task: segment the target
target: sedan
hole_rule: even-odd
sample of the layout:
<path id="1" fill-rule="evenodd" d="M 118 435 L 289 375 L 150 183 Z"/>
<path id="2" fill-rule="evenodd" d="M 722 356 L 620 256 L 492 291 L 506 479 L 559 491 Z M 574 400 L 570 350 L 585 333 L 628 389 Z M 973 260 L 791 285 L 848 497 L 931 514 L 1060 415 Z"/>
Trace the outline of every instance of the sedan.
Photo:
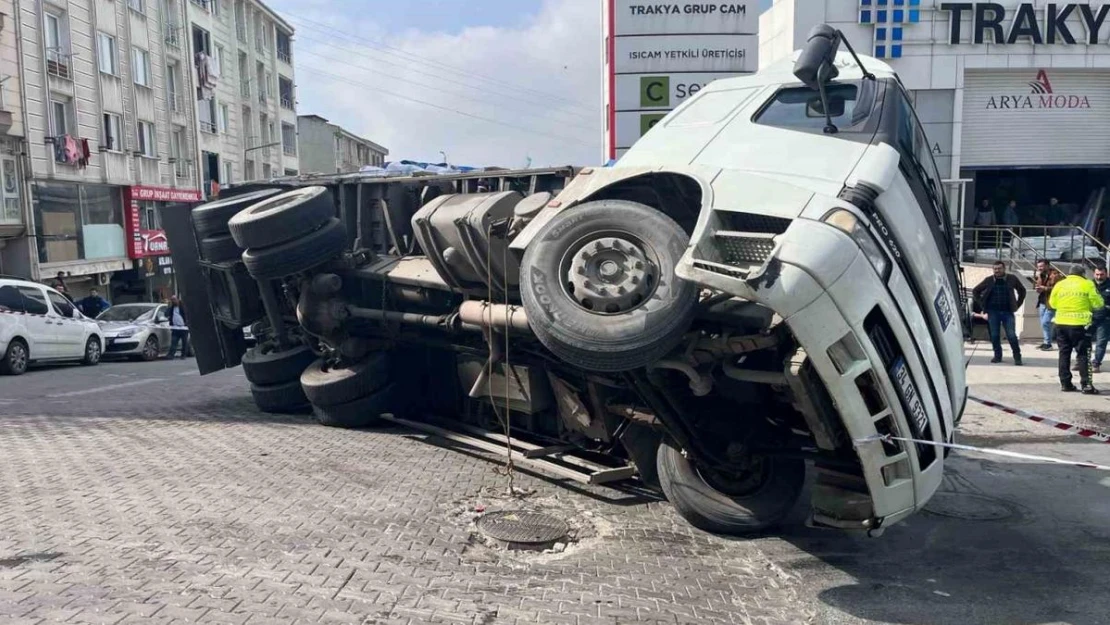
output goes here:
<path id="1" fill-rule="evenodd" d="M 100 314 L 96 319 L 102 330 L 106 340 L 105 357 L 113 356 L 136 358 L 149 361 L 154 360 L 167 351 L 170 344 L 171 332 L 165 304 L 147 303 L 114 305 Z"/>

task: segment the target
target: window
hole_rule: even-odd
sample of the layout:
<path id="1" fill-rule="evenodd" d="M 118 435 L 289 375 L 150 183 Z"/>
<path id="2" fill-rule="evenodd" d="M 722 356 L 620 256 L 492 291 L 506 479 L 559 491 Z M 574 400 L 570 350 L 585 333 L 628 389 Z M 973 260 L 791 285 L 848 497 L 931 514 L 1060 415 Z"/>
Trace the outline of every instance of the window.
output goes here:
<path id="1" fill-rule="evenodd" d="M 277 56 L 279 60 L 287 64 L 292 64 L 291 55 L 291 40 L 290 35 L 279 30 L 276 36 L 276 40 Z"/>
<path id="2" fill-rule="evenodd" d="M 2 198 L 2 206 L 0 206 L 0 223 L 11 223 L 18 224 L 23 222 L 20 201 L 20 189 L 19 178 L 17 174 L 17 162 L 14 158 L 4 157 L 0 159 L 0 198 Z"/>
<path id="3" fill-rule="evenodd" d="M 262 166 L 262 178 L 265 180 L 270 180 L 272 173 L 272 166 L 268 163 L 264 163 Z"/>
<path id="4" fill-rule="evenodd" d="M 218 17 L 220 14 L 220 4 L 219 0 L 209 0 L 209 9 L 213 15 Z"/>
<path id="5" fill-rule="evenodd" d="M 244 180 L 250 181 L 254 179 L 254 162 L 251 160 L 246 160 L 244 167 Z"/>
<path id="6" fill-rule="evenodd" d="M 249 61 L 245 52 L 239 52 L 239 74 L 241 86 L 241 96 L 244 98 L 250 98 L 251 93 L 250 89 L 249 66 Z"/>
<path id="7" fill-rule="evenodd" d="M 123 147 L 121 128 L 121 119 L 119 115 L 106 112 L 103 116 L 103 132 L 101 140 L 101 145 L 106 149 L 113 151 L 122 151 Z"/>
<path id="8" fill-rule="evenodd" d="M 767 105 L 757 114 L 756 123 L 772 126 L 822 132 L 827 123 L 818 92 L 805 87 L 781 89 Z M 833 124 L 839 127 L 849 126 L 857 96 L 857 86 L 853 84 L 834 84 L 828 86 L 827 93 Z M 708 94 L 686 109 L 687 116 L 699 106 L 712 106 L 710 98 L 717 94 Z"/>
<path id="9" fill-rule="evenodd" d="M 70 119 L 71 119 L 69 102 L 62 100 L 51 100 L 51 124 L 52 132 L 54 137 L 62 137 L 70 133 L 71 126 Z"/>
<path id="10" fill-rule="evenodd" d="M 116 41 L 114 37 L 102 32 L 97 32 L 97 51 L 98 65 L 100 72 L 112 75 L 118 75 L 118 70 L 116 46 Z"/>
<path id="11" fill-rule="evenodd" d="M 175 175 L 179 178 L 188 178 L 188 165 L 184 156 L 185 136 L 185 132 L 183 128 L 177 127 L 172 132 L 170 138 L 170 144 L 171 156 L 174 160 L 174 165 Z"/>
<path id="12" fill-rule="evenodd" d="M 166 80 L 167 78 L 167 94 L 171 110 L 175 112 L 184 112 L 184 105 L 180 89 L 179 66 L 175 63 L 167 65 Z"/>
<path id="13" fill-rule="evenodd" d="M 212 51 L 210 34 L 205 30 L 194 25 L 193 28 L 193 49 L 194 53 L 201 52 L 208 56 L 212 56 Z"/>
<path id="14" fill-rule="evenodd" d="M 139 48 L 132 48 L 133 55 L 133 80 L 135 84 L 146 87 L 151 86 L 151 79 L 150 58 L 148 52 Z"/>
<path id="15" fill-rule="evenodd" d="M 162 226 L 156 208 L 156 203 L 152 201 L 144 201 L 139 202 L 140 220 L 140 224 L 143 229 L 152 230 L 161 230 Z"/>
<path id="16" fill-rule="evenodd" d="M 155 128 L 152 122 L 139 121 L 137 125 L 139 152 L 146 157 L 157 157 L 156 140 Z"/>
<path id="17" fill-rule="evenodd" d="M 242 43 L 247 43 L 247 26 L 246 11 L 244 3 L 242 0 L 237 0 L 234 11 L 235 15 L 236 31 L 238 41 Z"/>
<path id="18" fill-rule="evenodd" d="M 215 49 L 214 63 L 217 75 L 222 75 L 224 72 L 225 49 L 221 46 L 217 45 Z"/>
<path id="19" fill-rule="evenodd" d="M 287 176 L 294 176 L 298 175 L 298 171 L 295 169 L 285 169 L 284 171 L 284 175 Z"/>
<path id="20" fill-rule="evenodd" d="M 56 313 L 65 318 L 74 318 L 75 306 L 68 301 L 65 297 L 58 293 L 53 291 L 48 291 L 47 293 L 50 301 Z"/>
<path id="21" fill-rule="evenodd" d="M 201 100 L 198 104 L 198 119 L 201 131 L 207 133 L 212 134 L 216 133 L 216 129 L 217 103 L 215 97 L 207 100 Z"/>
<path id="22" fill-rule="evenodd" d="M 281 107 L 290 110 L 294 110 L 294 105 L 293 84 L 291 80 L 279 75 L 278 84 L 279 97 Z"/>
<path id="23" fill-rule="evenodd" d="M 47 68 L 49 74 L 66 79 L 70 78 L 68 43 L 68 35 L 63 16 L 47 12 L 44 15 L 45 24 Z"/>
<path id="24" fill-rule="evenodd" d="M 296 128 L 292 124 L 282 123 L 282 141 L 284 154 L 294 156 L 296 155 Z"/>
<path id="25" fill-rule="evenodd" d="M 144 12 L 143 0 L 127 0 L 128 6 L 133 10 L 140 13 Z"/>
<path id="26" fill-rule="evenodd" d="M 24 307 L 23 298 L 18 288 L 13 285 L 0 286 L 0 312 L 11 312 L 20 313 L 24 312 Z"/>
<path id="27" fill-rule="evenodd" d="M 17 286 L 18 289 L 23 296 L 23 303 L 26 314 L 46 315 L 49 310 L 46 299 L 41 289 L 35 287 Z"/>
<path id="28" fill-rule="evenodd" d="M 229 132 L 229 108 L 227 104 L 220 104 L 218 111 L 218 115 L 217 119 L 219 132 L 225 134 Z"/>
<path id="29" fill-rule="evenodd" d="M 223 165 L 224 172 L 223 173 L 223 184 L 229 184 L 233 182 L 233 164 L 229 162 L 225 162 Z"/>

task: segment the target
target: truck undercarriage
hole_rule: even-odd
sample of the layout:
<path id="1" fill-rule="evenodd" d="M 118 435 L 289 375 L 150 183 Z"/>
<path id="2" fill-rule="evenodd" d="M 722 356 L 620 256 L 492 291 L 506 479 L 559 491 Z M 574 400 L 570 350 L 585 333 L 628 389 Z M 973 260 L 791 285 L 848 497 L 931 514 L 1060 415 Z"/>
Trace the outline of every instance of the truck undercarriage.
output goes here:
<path id="1" fill-rule="evenodd" d="M 893 71 L 867 72 L 858 57 L 836 56 L 840 33 L 820 26 L 791 74 L 779 65 L 757 75 L 714 83 L 667 116 L 613 168 L 528 170 L 388 178 L 361 175 L 303 176 L 229 188 L 221 199 L 198 207 L 172 206 L 162 211 L 202 374 L 241 363 L 259 409 L 281 413 L 310 407 L 323 425 L 360 429 L 387 419 L 450 437 L 484 431 L 472 444 L 500 443 L 522 459 L 544 458 L 559 475 L 586 467 L 587 481 L 601 482 L 634 476 L 660 489 L 688 522 L 712 532 L 745 534 L 780 523 L 798 499 L 811 463 L 813 523 L 874 534 L 923 506 L 939 485 L 945 460 L 929 443 L 950 441 L 965 399 L 958 269 L 938 177 L 919 124 Z M 249 325 L 258 344 L 248 351 L 242 338 Z M 840 67 L 852 78 L 834 83 Z"/>

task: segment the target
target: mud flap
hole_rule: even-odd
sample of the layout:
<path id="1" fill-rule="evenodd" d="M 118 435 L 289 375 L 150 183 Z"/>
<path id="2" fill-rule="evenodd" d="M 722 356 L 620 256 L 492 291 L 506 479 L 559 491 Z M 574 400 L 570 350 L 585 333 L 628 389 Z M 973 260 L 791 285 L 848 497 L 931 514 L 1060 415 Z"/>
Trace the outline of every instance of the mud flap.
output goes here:
<path id="1" fill-rule="evenodd" d="M 237 365 L 246 349 L 245 341 L 241 330 L 230 328 L 216 321 L 213 315 L 209 292 L 201 266 L 190 214 L 193 206 L 189 204 L 171 204 L 160 207 L 159 211 L 170 249 L 179 291 L 188 320 L 191 343 L 199 371 L 202 375 Z"/>

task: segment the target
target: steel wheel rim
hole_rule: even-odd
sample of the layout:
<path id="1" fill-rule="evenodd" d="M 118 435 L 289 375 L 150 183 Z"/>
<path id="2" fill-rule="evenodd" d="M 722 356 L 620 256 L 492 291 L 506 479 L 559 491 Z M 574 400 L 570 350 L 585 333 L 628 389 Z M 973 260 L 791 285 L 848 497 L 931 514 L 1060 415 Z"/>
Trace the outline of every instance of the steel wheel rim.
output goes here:
<path id="1" fill-rule="evenodd" d="M 561 286 L 564 292 L 577 307 L 593 314 L 608 316 L 624 314 L 640 308 L 654 296 L 659 286 L 659 255 L 652 245 L 635 234 L 617 230 L 607 230 L 587 234 L 568 248 L 560 262 Z M 619 266 L 619 270 L 606 277 L 603 268 L 606 264 L 610 267 Z M 629 279 L 635 273 L 635 281 Z M 618 290 L 623 285 L 624 291 Z"/>

